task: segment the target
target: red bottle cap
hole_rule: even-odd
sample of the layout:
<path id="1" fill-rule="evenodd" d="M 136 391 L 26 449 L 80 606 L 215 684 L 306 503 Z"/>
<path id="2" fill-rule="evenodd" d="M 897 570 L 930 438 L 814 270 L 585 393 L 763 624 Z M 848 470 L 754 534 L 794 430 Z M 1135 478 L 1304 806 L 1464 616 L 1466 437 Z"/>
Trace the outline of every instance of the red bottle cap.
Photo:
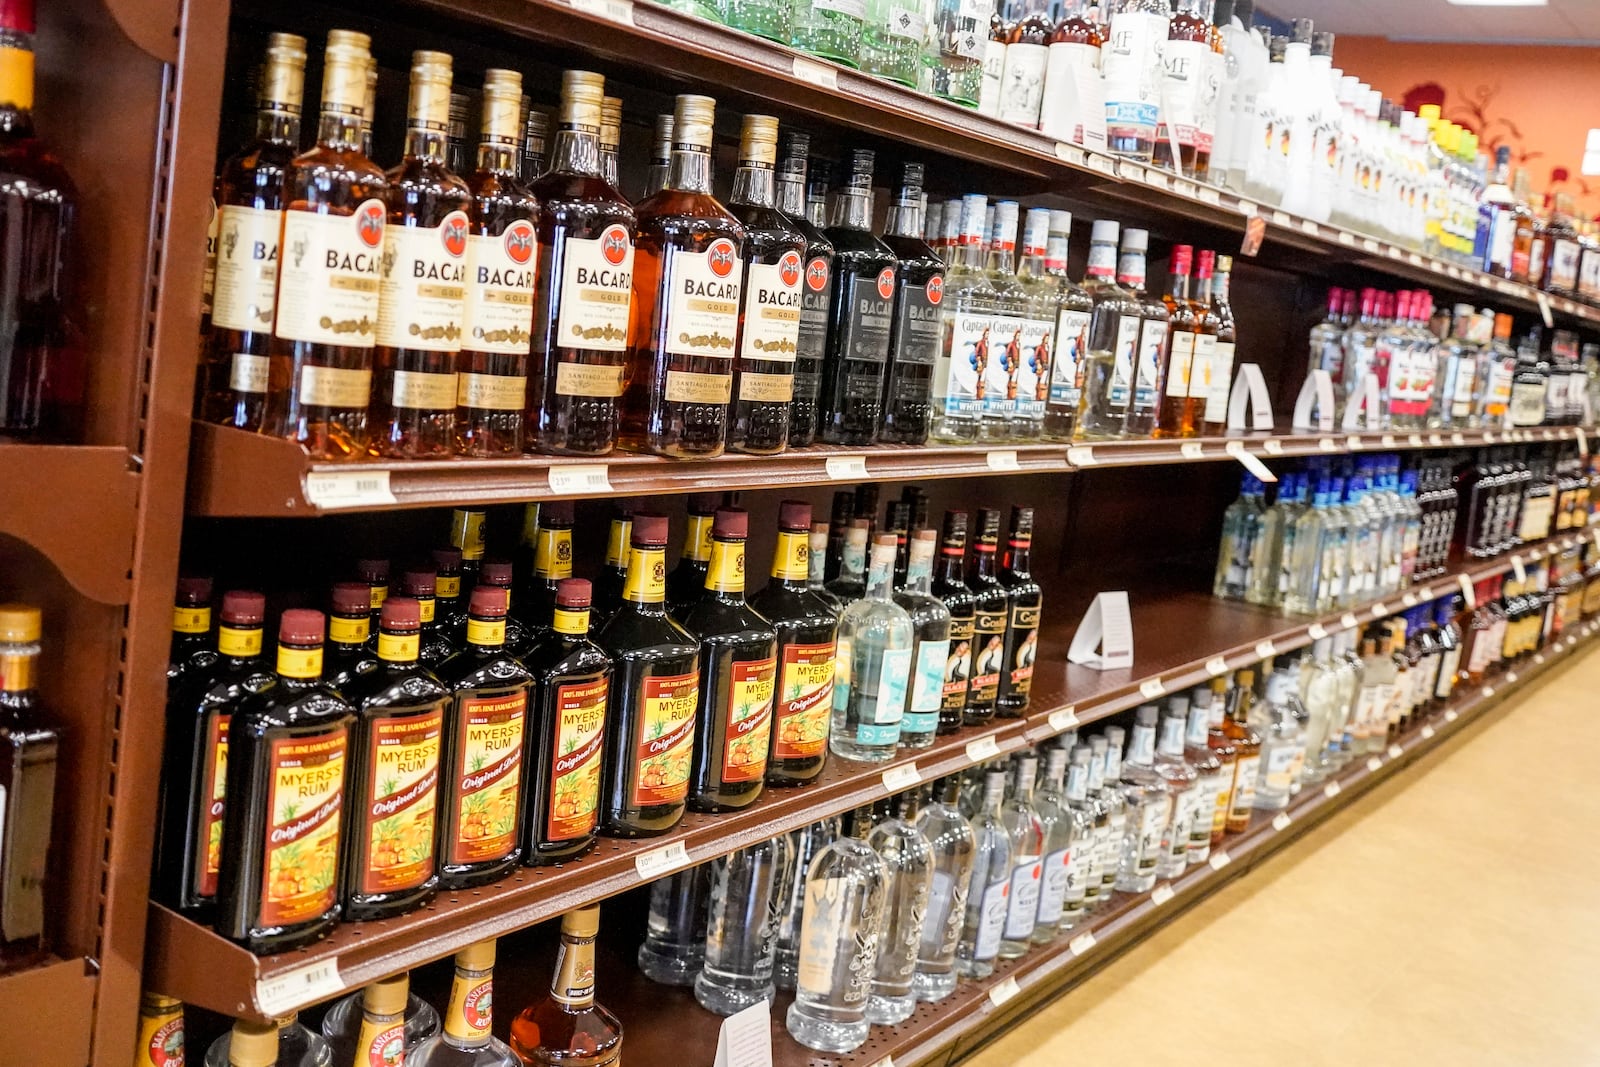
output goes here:
<path id="1" fill-rule="evenodd" d="M 556 595 L 556 605 L 560 607 L 581 609 L 590 607 L 592 600 L 592 586 L 590 580 L 578 578 L 561 579 L 557 584 Z"/>
<path id="2" fill-rule="evenodd" d="M 480 574 L 480 584 L 502 587 L 509 587 L 513 581 L 513 566 L 509 561 L 501 560 L 487 560 L 481 565 Z"/>
<path id="3" fill-rule="evenodd" d="M 405 631 L 419 629 L 421 620 L 421 607 L 417 600 L 406 597 L 391 597 L 385 600 L 380 613 L 380 627 L 384 629 Z"/>
<path id="4" fill-rule="evenodd" d="M 505 617 L 508 610 L 508 592 L 504 587 L 480 584 L 473 589 L 469 604 L 469 615 L 497 618 Z"/>
<path id="5" fill-rule="evenodd" d="M 441 547 L 431 550 L 431 557 L 439 573 L 458 573 L 461 567 L 462 553 L 457 547 Z"/>
<path id="6" fill-rule="evenodd" d="M 332 611 L 336 614 L 351 614 L 360 615 L 370 613 L 371 595 L 367 584 L 355 582 L 336 583 L 332 589 L 331 600 Z"/>
<path id="7" fill-rule="evenodd" d="M 570 500 L 555 500 L 542 505 L 540 516 L 540 526 L 572 525 L 574 521 L 574 503 Z"/>
<path id="8" fill-rule="evenodd" d="M 719 507 L 715 513 L 712 532 L 713 537 L 725 539 L 745 539 L 748 533 L 748 514 L 743 508 L 729 507 Z"/>
<path id="9" fill-rule="evenodd" d="M 362 559 L 357 562 L 356 573 L 358 579 L 369 584 L 387 584 L 390 573 L 390 562 L 385 559 Z"/>
<path id="10" fill-rule="evenodd" d="M 220 614 L 223 622 L 245 625 L 259 624 L 264 621 L 265 611 L 265 598 L 262 593 L 250 591 L 230 591 L 224 594 Z"/>
<path id="11" fill-rule="evenodd" d="M 431 597 L 435 596 L 437 573 L 433 568 L 425 569 L 409 569 L 403 573 L 399 590 L 405 597 Z"/>
<path id="12" fill-rule="evenodd" d="M 31 35 L 36 32 L 35 0 L 0 0 L 0 29 L 13 31 Z"/>
<path id="13" fill-rule="evenodd" d="M 325 623 L 323 612 L 311 609 L 290 609 L 283 612 L 280 621 L 278 638 L 280 642 L 293 645 L 309 645 L 322 643 L 324 639 Z"/>
<path id="14" fill-rule="evenodd" d="M 204 606 L 211 600 L 213 585 L 211 578 L 198 576 L 190 576 L 178 578 L 176 590 L 176 601 L 181 604 L 193 607 Z"/>
<path id="15" fill-rule="evenodd" d="M 808 502 L 791 500 L 781 503 L 779 518 L 779 528 L 787 532 L 809 532 L 812 516 L 812 507 Z"/>
<path id="16" fill-rule="evenodd" d="M 1189 275 L 1193 262 L 1193 247 L 1188 245 L 1175 245 L 1172 249 L 1169 268 L 1169 273 L 1173 275 Z"/>
<path id="17" fill-rule="evenodd" d="M 668 541 L 669 531 L 669 523 L 667 517 L 661 514 L 646 512 L 635 512 L 630 535 L 632 542 L 651 547 L 664 547 Z"/>
<path id="18" fill-rule="evenodd" d="M 1203 279 L 1213 278 L 1215 262 L 1215 252 L 1211 250 L 1203 250 L 1198 253 L 1196 276 Z"/>

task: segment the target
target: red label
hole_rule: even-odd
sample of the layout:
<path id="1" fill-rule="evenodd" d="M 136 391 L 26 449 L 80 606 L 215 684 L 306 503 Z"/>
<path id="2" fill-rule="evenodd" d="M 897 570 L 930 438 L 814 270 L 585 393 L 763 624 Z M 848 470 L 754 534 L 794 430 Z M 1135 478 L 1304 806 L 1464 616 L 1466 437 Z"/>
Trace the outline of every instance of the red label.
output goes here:
<path id="1" fill-rule="evenodd" d="M 382 204 L 376 201 L 368 201 L 360 209 L 360 214 L 357 220 L 357 232 L 362 242 L 369 247 L 375 248 L 382 244 L 384 233 L 385 210 Z"/>
<path id="2" fill-rule="evenodd" d="M 457 817 L 448 856 L 450 862 L 460 864 L 499 860 L 515 848 L 526 721 L 527 694 L 524 689 L 511 694 L 463 699 L 459 709 L 459 727 L 456 741 L 460 771 L 455 808 Z"/>
<path id="3" fill-rule="evenodd" d="M 934 275 L 928 282 L 926 286 L 926 298 L 930 304 L 937 306 L 942 302 L 943 275 Z"/>
<path id="4" fill-rule="evenodd" d="M 719 238 L 710 245 L 707 251 L 707 262 L 712 273 L 718 277 L 725 277 L 729 275 L 737 259 L 737 249 L 731 241 L 725 238 Z"/>
<path id="5" fill-rule="evenodd" d="M 801 273 L 800 255 L 792 250 L 784 253 L 778 264 L 781 279 L 786 286 L 793 286 L 798 283 Z"/>
<path id="6" fill-rule="evenodd" d="M 642 710 L 636 756 L 638 764 L 634 803 L 641 806 L 679 803 L 687 796 L 698 693 L 698 672 L 683 675 L 648 678 L 642 688 Z"/>
<path id="7" fill-rule="evenodd" d="M 474 1030 L 488 1030 L 492 1024 L 492 980 L 486 979 L 470 989 L 463 1000 L 462 1014 L 468 1026 Z"/>
<path id="8" fill-rule="evenodd" d="M 365 806 L 364 862 L 360 882 L 363 893 L 386 893 L 413 889 L 429 879 L 435 871 L 434 840 L 440 746 L 443 710 L 437 705 L 427 713 L 376 719 L 372 722 L 368 796 L 363 798 Z"/>
<path id="9" fill-rule="evenodd" d="M 161 1025 L 150 1038 L 147 1047 L 148 1058 L 153 1067 L 183 1067 L 185 1058 L 184 1031 L 184 1019 L 180 1016 Z"/>
<path id="10" fill-rule="evenodd" d="M 884 268 L 877 277 L 877 290 L 881 298 L 887 300 L 892 298 L 894 290 L 894 268 Z"/>
<path id="11" fill-rule="evenodd" d="M 600 238 L 600 249 L 606 260 L 614 266 L 620 265 L 627 256 L 631 243 L 625 228 L 617 223 L 605 229 Z"/>
<path id="12" fill-rule="evenodd" d="M 334 907 L 335 900 L 348 732 L 343 725 L 323 734 L 274 740 L 270 747 L 268 777 L 268 823 L 259 924 L 268 927 L 291 925 L 321 917 Z"/>
<path id="13" fill-rule="evenodd" d="M 518 219 L 508 224 L 503 233 L 502 238 L 506 255 L 514 262 L 520 265 L 526 264 L 532 257 L 537 241 L 536 229 L 530 221 Z"/>
<path id="14" fill-rule="evenodd" d="M 465 254 L 469 229 L 469 221 L 465 213 L 460 211 L 452 211 L 440 222 L 439 231 L 443 247 L 450 256 L 458 258 Z"/>
<path id="15" fill-rule="evenodd" d="M 769 750 L 776 666 L 775 657 L 756 661 L 735 662 L 731 666 L 728 703 L 724 711 L 726 728 L 721 779 L 725 782 L 757 781 L 764 776 Z"/>
<path id="16" fill-rule="evenodd" d="M 773 744 L 773 759 L 799 759 L 812 758 L 822 753 L 827 744 L 835 665 L 835 643 L 813 645 L 789 645 L 783 650 L 781 675 L 776 696 L 776 738 Z"/>
<path id="17" fill-rule="evenodd" d="M 225 802 L 225 788 L 230 716 L 225 714 L 213 715 L 207 734 L 203 786 L 199 800 L 203 807 L 199 837 L 205 844 L 205 858 L 198 875 L 198 891 L 201 896 L 213 896 L 217 893 Z"/>
<path id="18" fill-rule="evenodd" d="M 374 1036 L 369 1043 L 366 1052 L 368 1067 L 399 1067 L 404 1061 L 404 1025 L 400 1021 Z"/>
<path id="19" fill-rule="evenodd" d="M 546 836 L 549 841 L 569 840 L 591 834 L 597 826 L 602 746 L 609 679 L 600 679 L 558 686 L 555 693 L 555 738 L 551 758 L 550 790 Z"/>
<path id="20" fill-rule="evenodd" d="M 806 265 L 805 282 L 810 289 L 816 292 L 820 292 L 825 289 L 828 283 L 828 261 L 822 257 L 815 257 Z"/>

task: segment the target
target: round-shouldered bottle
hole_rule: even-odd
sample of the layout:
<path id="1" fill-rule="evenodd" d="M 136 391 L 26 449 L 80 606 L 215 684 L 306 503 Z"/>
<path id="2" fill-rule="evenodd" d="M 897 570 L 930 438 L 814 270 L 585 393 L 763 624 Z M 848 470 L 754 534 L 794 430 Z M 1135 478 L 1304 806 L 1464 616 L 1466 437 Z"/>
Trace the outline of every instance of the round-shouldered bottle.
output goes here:
<path id="1" fill-rule="evenodd" d="M 997 714 L 1003 718 L 1020 718 L 1028 709 L 1038 645 L 1042 606 L 1042 589 L 1031 573 L 1030 562 L 1034 515 L 1031 507 L 1012 506 L 1009 537 L 999 580 L 1007 592 L 1008 610 L 1000 679 L 996 701 Z"/>
<path id="2" fill-rule="evenodd" d="M 894 595 L 895 601 L 905 609 L 913 624 L 915 639 L 911 684 L 908 691 L 906 711 L 901 724 L 900 744 L 907 748 L 926 748 L 933 744 L 940 724 L 946 675 L 951 653 L 951 610 L 931 593 L 931 580 L 938 535 L 932 529 L 919 529 L 911 536 L 905 583 Z"/>
<path id="3" fill-rule="evenodd" d="M 791 130 L 785 132 L 777 179 L 777 206 L 793 227 L 805 237 L 799 331 L 797 335 L 789 429 L 789 447 L 812 446 L 819 432 L 818 409 L 828 336 L 833 246 L 819 226 L 811 221 L 806 210 L 806 189 L 810 135 Z"/>
<path id="4" fill-rule="evenodd" d="M 974 625 L 971 681 L 964 718 L 965 725 L 987 725 L 995 716 L 1005 660 L 1004 652 L 1007 627 L 1010 614 L 1010 601 L 1006 588 L 999 582 L 997 561 L 1001 516 L 997 509 L 981 509 L 978 514 L 978 531 L 973 543 L 972 570 L 969 584 L 974 594 Z"/>
<path id="5" fill-rule="evenodd" d="M 894 758 L 905 708 L 913 653 L 914 630 L 908 614 L 890 597 L 895 548 L 894 534 L 880 534 L 872 548 L 865 595 L 846 607 L 840 616 L 829 747 L 848 760 L 882 761 Z"/>
<path id="6" fill-rule="evenodd" d="M 952 774 L 934 783 L 932 801 L 923 807 L 916 820 L 917 829 L 929 843 L 932 867 L 929 898 L 911 986 L 918 1001 L 937 1003 L 956 989 L 956 954 L 964 923 L 970 882 L 977 849 L 972 826 L 956 805 L 960 788 L 960 776 Z"/>
<path id="7" fill-rule="evenodd" d="M 991 334 L 998 295 L 984 266 L 983 247 L 987 197 L 971 193 L 961 198 L 959 245 L 954 249 L 944 283 L 943 342 L 934 372 L 932 439 L 947 443 L 968 443 L 977 440 L 983 407 L 983 386 L 991 353 Z"/>
<path id="8" fill-rule="evenodd" d="M 887 216 L 883 240 L 898 258 L 894 319 L 882 405 L 883 415 L 878 440 L 884 444 L 919 445 L 927 443 L 932 419 L 931 394 L 933 376 L 943 340 L 944 262 L 922 238 L 925 196 L 923 189 L 924 164 L 910 162 L 903 164 L 901 185 Z"/>

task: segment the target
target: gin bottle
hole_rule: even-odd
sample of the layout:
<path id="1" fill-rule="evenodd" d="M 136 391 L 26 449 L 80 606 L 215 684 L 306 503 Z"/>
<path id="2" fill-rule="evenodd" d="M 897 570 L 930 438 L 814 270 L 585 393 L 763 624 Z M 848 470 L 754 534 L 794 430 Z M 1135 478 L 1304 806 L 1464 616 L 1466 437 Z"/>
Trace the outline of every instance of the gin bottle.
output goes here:
<path id="1" fill-rule="evenodd" d="M 970 108 L 977 105 L 983 78 L 982 63 L 986 50 L 988 13 L 981 0 L 936 0 L 933 29 L 937 50 L 937 61 L 928 67 L 925 90 L 935 96 Z"/>
<path id="2" fill-rule="evenodd" d="M 868 1021 L 876 1025 L 895 1025 L 910 1017 L 916 1007 L 913 982 L 932 887 L 933 855 L 930 843 L 917 826 L 918 790 L 910 790 L 883 803 L 894 812 L 871 829 L 868 840 L 884 864 L 886 877 L 885 902 L 875 970 L 865 1014 Z"/>
<path id="3" fill-rule="evenodd" d="M 915 89 L 918 85 L 931 30 L 932 0 L 869 0 L 860 56 L 862 70 Z"/>
<path id="4" fill-rule="evenodd" d="M 867 14 L 865 0 L 776 0 L 776 2 L 791 2 L 789 44 L 799 50 L 855 68 L 859 66 L 862 38 Z"/>
<path id="5" fill-rule="evenodd" d="M 1029 753 L 1018 757 L 1013 766 L 1014 777 L 1009 795 L 1002 805 L 1001 819 L 1011 841 L 1011 879 L 1006 920 L 999 949 L 999 957 L 1012 960 L 1026 953 L 1034 933 L 1043 874 L 1044 826 L 1032 800 L 1038 765 L 1037 757 Z"/>
<path id="6" fill-rule="evenodd" d="M 793 1038 L 805 1047 L 826 1052 L 851 1052 L 866 1041 L 870 1027 L 865 1015 L 883 920 L 887 877 L 884 864 L 867 840 L 871 820 L 867 812 L 859 809 L 851 818 L 845 835 L 819 851 L 807 872 L 795 998 L 787 1012 L 786 1027 Z"/>
<path id="7" fill-rule="evenodd" d="M 784 882 L 784 898 L 780 904 L 775 949 L 774 981 L 777 988 L 791 991 L 795 988 L 807 874 L 815 855 L 835 840 L 841 831 L 839 817 L 830 817 L 788 834 L 787 857 L 789 870 Z"/>
<path id="8" fill-rule="evenodd" d="M 944 285 L 945 313 L 943 347 L 935 366 L 933 393 L 933 439 L 941 442 L 958 443 L 976 441 L 983 406 L 982 389 L 990 356 L 991 328 L 998 296 L 983 266 L 984 219 L 988 200 L 983 195 L 967 195 L 961 200 L 959 245 L 953 250 Z"/>
<path id="9" fill-rule="evenodd" d="M 646 934 L 637 954 L 638 968 L 648 978 L 662 984 L 680 986 L 692 985 L 703 965 L 707 927 L 707 905 L 711 872 L 709 865 L 700 865 L 673 873 L 653 882 L 650 886 Z"/>
<path id="10" fill-rule="evenodd" d="M 780 837 L 739 850 L 706 865 L 710 870 L 703 966 L 694 983 L 695 998 L 709 1011 L 726 1016 L 774 996 L 773 969 L 779 918 L 788 894 L 787 883 L 793 873 L 789 858 L 790 838 Z"/>
<path id="11" fill-rule="evenodd" d="M 1088 349 L 1082 360 L 1082 389 L 1074 434 L 1077 439 L 1107 439 L 1121 437 L 1131 401 L 1142 314 L 1137 295 L 1120 285 L 1117 278 L 1117 249 L 1120 227 L 1115 221 L 1097 220 L 1093 226 L 1091 248 L 1086 271 L 1085 286 L 1094 304 L 1088 335 Z"/>
<path id="12" fill-rule="evenodd" d="M 972 825 L 956 806 L 961 785 L 959 775 L 949 775 L 935 782 L 932 801 L 920 812 L 915 826 L 929 844 L 931 855 L 931 887 L 918 950 L 912 985 L 917 1001 L 936 1002 L 951 994 L 956 986 L 956 955 L 964 924 L 969 890 L 977 847 Z"/>
<path id="13" fill-rule="evenodd" d="M 934 549 L 937 536 L 932 529 L 918 529 L 910 540 L 905 586 L 894 594 L 894 599 L 910 616 L 915 632 L 914 666 L 905 716 L 901 724 L 900 743 L 908 748 L 925 748 L 933 744 L 939 725 L 947 666 L 950 658 L 951 610 L 930 592 Z"/>
<path id="14" fill-rule="evenodd" d="M 404 1062 L 410 1067 L 522 1067 L 518 1052 L 492 1036 L 492 980 L 496 944 L 490 940 L 467 947 L 456 953 L 454 960 L 454 976 L 443 1030 L 420 1045 L 415 1052 L 405 1056 Z M 523 1053 L 526 1062 L 534 1064 L 550 1063 L 549 1059 L 530 1057 Z M 598 1066 L 617 1062 L 602 1056 L 590 1061 Z"/>
<path id="15" fill-rule="evenodd" d="M 1120 786 L 1127 805 L 1126 827 L 1122 840 L 1115 888 L 1121 892 L 1148 893 L 1155 886 L 1162 857 L 1166 831 L 1170 824 L 1174 797 L 1167 781 L 1154 767 L 1158 709 L 1153 704 L 1138 708 L 1126 760 L 1121 766 Z"/>
<path id="16" fill-rule="evenodd" d="M 895 550 L 895 535 L 881 534 L 873 546 L 866 595 L 846 608 L 840 616 L 829 748 L 844 758 L 880 762 L 892 758 L 898 741 L 911 673 L 915 630 L 910 617 L 891 597 L 891 581 Z"/>
<path id="17" fill-rule="evenodd" d="M 439 1032 L 440 1020 L 437 1011 L 423 999 L 408 991 L 408 975 L 402 974 L 373 984 L 336 1002 L 323 1017 L 321 1031 L 336 1064 L 356 1063 L 356 1049 L 371 1049 L 374 1042 L 387 1051 L 393 1049 L 393 1042 L 397 1037 L 406 1056 L 410 1056 L 419 1045 Z"/>
<path id="18" fill-rule="evenodd" d="M 1188 699 L 1185 695 L 1173 698 L 1160 721 L 1160 733 L 1154 763 L 1156 770 L 1166 781 L 1172 794 L 1171 815 L 1164 837 L 1164 850 L 1158 865 L 1158 876 L 1172 878 L 1182 874 L 1187 867 L 1191 830 L 1204 798 L 1199 786 L 1199 774 L 1185 759 L 1185 736 L 1188 713 Z"/>
<path id="19" fill-rule="evenodd" d="M 970 822 L 975 847 L 972 870 L 967 892 L 964 922 L 956 956 L 958 974 L 968 978 L 982 978 L 992 973 L 1006 923 L 1013 869 L 1011 858 L 1011 837 L 1000 817 L 1006 784 L 1006 774 L 1003 768 L 995 767 L 985 771 L 980 808 Z"/>

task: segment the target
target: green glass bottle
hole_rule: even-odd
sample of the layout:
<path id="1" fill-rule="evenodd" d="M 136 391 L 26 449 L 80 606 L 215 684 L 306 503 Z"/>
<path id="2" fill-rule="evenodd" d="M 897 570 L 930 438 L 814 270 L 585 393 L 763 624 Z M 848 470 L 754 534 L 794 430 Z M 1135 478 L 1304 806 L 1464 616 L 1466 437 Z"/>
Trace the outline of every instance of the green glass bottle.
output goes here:
<path id="1" fill-rule="evenodd" d="M 794 0 L 791 12 L 790 46 L 823 58 L 834 60 L 853 68 L 860 66 L 861 46 L 867 12 L 865 0 Z"/>
<path id="2" fill-rule="evenodd" d="M 721 18 L 727 25 L 782 43 L 789 43 L 791 29 L 791 4 L 784 0 L 719 0 Z"/>

